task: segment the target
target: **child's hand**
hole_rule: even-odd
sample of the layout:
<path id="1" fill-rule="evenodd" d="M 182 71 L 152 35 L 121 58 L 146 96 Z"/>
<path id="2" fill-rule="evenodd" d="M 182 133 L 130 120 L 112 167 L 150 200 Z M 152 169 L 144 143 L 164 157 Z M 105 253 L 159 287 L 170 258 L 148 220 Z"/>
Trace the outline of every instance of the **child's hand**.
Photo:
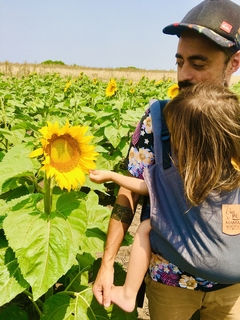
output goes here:
<path id="1" fill-rule="evenodd" d="M 91 170 L 89 173 L 89 177 L 91 181 L 99 184 L 102 183 L 110 181 L 112 181 L 111 178 L 111 171 L 105 170 Z"/>

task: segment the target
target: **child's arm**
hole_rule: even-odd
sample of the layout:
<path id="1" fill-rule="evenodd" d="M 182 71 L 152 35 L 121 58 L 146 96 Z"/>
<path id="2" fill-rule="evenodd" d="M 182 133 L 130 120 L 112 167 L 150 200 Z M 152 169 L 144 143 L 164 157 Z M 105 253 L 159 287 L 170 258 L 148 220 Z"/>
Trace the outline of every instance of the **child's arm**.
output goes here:
<path id="1" fill-rule="evenodd" d="M 148 190 L 145 181 L 137 178 L 122 175 L 115 172 L 110 171 L 106 170 L 91 170 L 89 174 L 90 180 L 99 184 L 105 182 L 112 181 L 125 188 L 128 189 L 133 192 L 143 195 L 148 195 Z"/>

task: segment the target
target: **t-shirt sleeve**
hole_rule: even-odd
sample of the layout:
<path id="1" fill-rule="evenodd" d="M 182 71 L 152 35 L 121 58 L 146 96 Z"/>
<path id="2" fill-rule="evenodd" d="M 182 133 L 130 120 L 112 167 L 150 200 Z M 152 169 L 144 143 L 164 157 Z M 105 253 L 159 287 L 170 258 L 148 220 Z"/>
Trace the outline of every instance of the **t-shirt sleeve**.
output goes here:
<path id="1" fill-rule="evenodd" d="M 127 169 L 131 175 L 138 178 L 143 179 L 143 173 L 145 168 L 149 167 L 155 163 L 153 147 L 152 117 L 151 116 L 150 109 L 148 109 L 143 116 L 137 126 L 132 137 L 127 157 L 126 162 Z"/>

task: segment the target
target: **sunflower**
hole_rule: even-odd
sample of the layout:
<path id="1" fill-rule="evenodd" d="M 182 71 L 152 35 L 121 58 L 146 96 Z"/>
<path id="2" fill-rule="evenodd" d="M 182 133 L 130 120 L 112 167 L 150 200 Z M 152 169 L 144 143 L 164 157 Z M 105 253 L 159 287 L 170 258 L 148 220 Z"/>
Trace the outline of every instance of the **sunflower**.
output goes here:
<path id="1" fill-rule="evenodd" d="M 159 85 L 163 84 L 163 80 L 162 79 L 155 82 L 155 86 L 159 86 Z"/>
<path id="2" fill-rule="evenodd" d="M 174 84 L 168 88 L 168 96 L 171 98 L 173 98 L 177 96 L 179 92 L 179 88 L 177 84 Z"/>
<path id="3" fill-rule="evenodd" d="M 106 90 L 106 96 L 109 97 L 113 96 L 116 92 L 117 91 L 117 87 L 116 83 L 114 79 L 111 79 L 108 84 Z"/>
<path id="4" fill-rule="evenodd" d="M 47 126 L 43 127 L 39 130 L 43 137 L 40 139 L 42 147 L 35 150 L 30 154 L 30 157 L 34 157 L 43 155 L 44 157 L 41 170 L 45 171 L 47 178 L 55 178 L 55 180 L 61 189 L 65 188 L 69 191 L 72 189 L 77 189 L 78 186 L 85 184 L 85 174 L 88 174 L 90 170 L 95 168 L 95 162 L 97 154 L 94 150 L 94 146 L 88 144 L 94 138 L 91 136 L 84 136 L 88 129 L 88 127 L 82 126 L 69 126 L 69 122 L 67 121 L 65 126 L 60 129 L 57 121 L 54 125 L 48 121 Z"/>
<path id="5" fill-rule="evenodd" d="M 67 92 L 68 89 L 71 85 L 71 80 L 68 82 L 67 82 L 66 86 L 65 84 L 64 92 Z"/>
<path id="6" fill-rule="evenodd" d="M 135 89 L 134 88 L 130 88 L 129 91 L 132 95 L 135 91 Z"/>

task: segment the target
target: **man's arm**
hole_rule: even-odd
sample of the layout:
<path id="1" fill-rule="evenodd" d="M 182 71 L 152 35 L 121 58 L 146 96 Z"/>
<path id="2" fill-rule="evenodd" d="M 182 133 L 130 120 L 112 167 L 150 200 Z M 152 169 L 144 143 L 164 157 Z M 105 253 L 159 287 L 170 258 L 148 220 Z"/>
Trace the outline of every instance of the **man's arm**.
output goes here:
<path id="1" fill-rule="evenodd" d="M 102 263 L 93 287 L 93 292 L 99 303 L 107 307 L 110 305 L 111 301 L 110 291 L 113 284 L 114 269 L 113 267 L 115 258 L 123 240 L 124 236 L 130 225 L 134 216 L 135 211 L 140 195 L 121 187 L 119 191 L 117 199 L 113 209 L 108 228 L 108 232 L 105 249 L 102 260 Z M 147 147 L 148 163 L 148 167 L 154 164 L 154 155 L 151 150 L 153 145 L 153 136 L 149 127 L 147 127 L 148 130 L 143 129 L 147 126 L 143 122 L 149 123 L 149 121 L 144 121 L 148 118 L 150 121 L 150 110 L 148 109 L 143 116 L 136 128 L 131 141 L 127 158 L 127 164 L 129 173 L 136 177 L 141 179 L 145 165 L 142 164 L 141 157 L 140 157 L 136 167 L 135 151 Z M 133 153 L 131 152 L 132 148 L 135 149 Z M 146 146 L 146 141 L 148 142 Z"/>
<path id="2" fill-rule="evenodd" d="M 114 261 L 126 233 L 132 221 L 138 201 L 139 195 L 121 187 L 119 191 L 117 199 L 114 205 L 109 223 L 106 244 L 104 253 L 102 258 L 102 262 L 95 282 L 93 286 L 93 292 L 98 302 L 106 307 L 107 307 L 111 304 L 111 300 L 110 291 L 113 284 L 114 272 Z"/>

